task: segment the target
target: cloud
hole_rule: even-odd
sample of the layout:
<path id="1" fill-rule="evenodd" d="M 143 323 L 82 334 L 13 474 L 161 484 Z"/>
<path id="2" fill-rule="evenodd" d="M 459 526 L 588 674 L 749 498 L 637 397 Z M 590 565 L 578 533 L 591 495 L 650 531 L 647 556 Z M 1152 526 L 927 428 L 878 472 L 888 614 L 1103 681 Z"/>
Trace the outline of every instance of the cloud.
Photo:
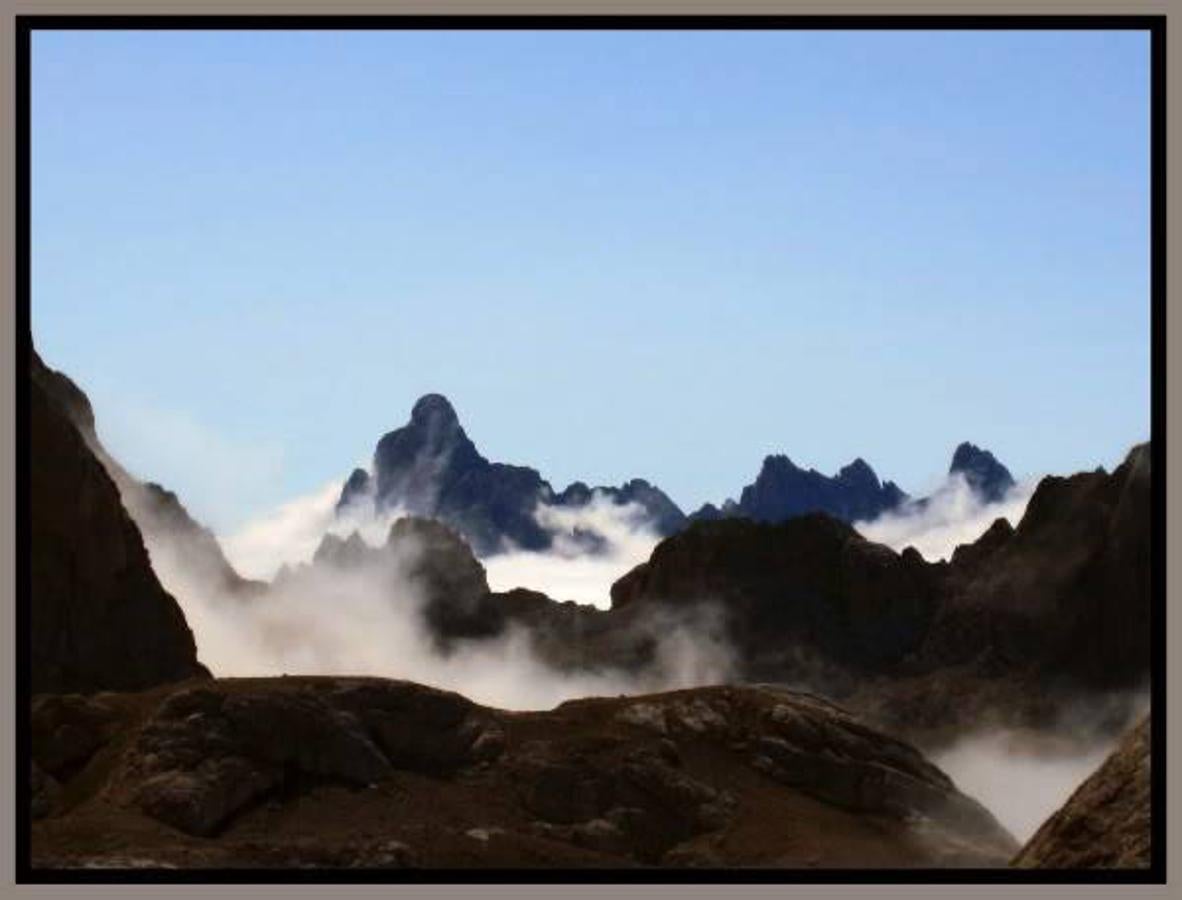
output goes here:
<path id="1" fill-rule="evenodd" d="M 194 633 L 200 658 L 217 677 L 295 674 L 364 674 L 407 679 L 459 691 L 479 702 L 512 709 L 547 708 L 571 698 L 653 691 L 726 681 L 734 670 L 731 652 L 709 608 L 679 615 L 655 615 L 634 625 L 657 642 L 654 659 L 642 672 L 556 670 L 535 651 L 533 634 L 514 626 L 495 638 L 458 642 L 446 652 L 440 650 L 422 615 L 427 588 L 415 578 L 415 559 L 424 549 L 411 539 L 386 547 L 381 564 L 340 567 L 308 564 L 326 533 L 345 537 L 356 530 L 371 547 L 385 546 L 391 523 L 402 515 L 398 509 L 375 516 L 367 503 L 335 514 L 341 483 L 335 482 L 285 504 L 221 539 L 227 557 L 243 576 L 271 579 L 284 564 L 292 568 L 259 597 L 226 596 L 211 580 L 170 555 L 152 554 L 158 577 L 179 602 Z M 606 607 L 611 583 L 647 556 L 659 538 L 648 529 L 641 506 L 615 504 L 600 494 L 582 509 L 539 506 L 537 520 L 555 535 L 551 552 L 512 551 L 483 560 L 493 590 L 525 586 L 561 600 L 571 599 Z M 588 552 L 587 533 L 597 534 L 597 552 Z"/>
<path id="2" fill-rule="evenodd" d="M 545 552 L 514 550 L 487 558 L 484 562 L 491 588 L 496 591 L 525 587 L 540 591 L 557 600 L 570 600 L 603 608 L 610 607 L 610 587 L 618 578 L 648 559 L 660 538 L 650 527 L 643 507 L 638 504 L 617 504 L 597 491 L 584 507 L 572 508 L 540 505 L 536 513 L 538 522 L 554 536 L 553 548 Z M 580 535 L 596 534 L 603 540 L 598 552 L 590 553 Z"/>
<path id="3" fill-rule="evenodd" d="M 216 528 L 228 527 L 241 518 L 243 510 L 264 508 L 275 501 L 284 467 L 284 449 L 274 441 L 258 442 L 219 432 L 187 412 L 121 397 L 118 403 L 103 403 L 99 416 L 101 440 L 114 457 L 122 461 L 135 477 L 164 484 L 185 498 L 194 517 Z"/>
<path id="4" fill-rule="evenodd" d="M 997 518 L 1006 518 L 1016 527 L 1037 484 L 1036 479 L 1017 483 L 1001 500 L 994 503 L 984 503 L 970 487 L 962 475 L 958 473 L 948 477 L 931 495 L 927 505 L 907 504 L 902 510 L 887 512 L 873 520 L 853 523 L 856 530 L 869 540 L 884 544 L 899 552 L 911 545 L 928 561 L 948 559 L 958 545 L 972 542 L 981 536 Z"/>

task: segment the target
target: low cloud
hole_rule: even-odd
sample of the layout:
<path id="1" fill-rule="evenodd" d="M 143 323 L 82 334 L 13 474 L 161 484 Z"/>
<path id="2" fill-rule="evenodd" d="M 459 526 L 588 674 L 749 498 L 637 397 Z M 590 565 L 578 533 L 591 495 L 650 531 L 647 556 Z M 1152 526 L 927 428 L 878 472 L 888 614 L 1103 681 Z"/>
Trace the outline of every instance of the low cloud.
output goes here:
<path id="1" fill-rule="evenodd" d="M 651 528 L 644 509 L 638 504 L 618 504 L 597 492 L 587 505 L 574 508 L 541 505 L 535 513 L 539 523 L 554 536 L 553 546 L 546 552 L 514 550 L 484 559 L 490 585 L 495 592 L 523 586 L 541 592 L 557 600 L 569 600 L 602 608 L 610 607 L 610 587 L 617 579 L 647 559 L 661 539 Z M 597 552 L 588 552 L 584 535 L 598 535 Z"/>
<path id="2" fill-rule="evenodd" d="M 853 523 L 856 530 L 869 540 L 889 546 L 899 552 L 911 545 L 928 561 L 948 559 L 958 545 L 971 543 L 981 536 L 997 518 L 1006 518 L 1013 526 L 1018 524 L 1037 485 L 1036 479 L 1020 482 L 1010 489 L 1001 500 L 991 503 L 984 502 L 971 488 L 962 475 L 958 473 L 948 477 L 931 495 L 927 504 L 907 504 L 902 509 L 885 513 L 874 520 Z"/>
<path id="3" fill-rule="evenodd" d="M 1150 711 L 1148 685 L 1136 690 L 1084 696 L 1062 708 L 1055 720 L 1038 733 L 991 728 L 967 735 L 932 755 L 933 762 L 951 777 L 961 791 L 983 803 L 1019 841 L 1025 843 L 1049 817 L 1061 808 L 1076 790 L 1106 760 L 1128 730 Z"/>
<path id="4" fill-rule="evenodd" d="M 101 438 L 106 448 L 134 474 L 151 473 L 151 479 L 170 486 L 192 504 L 191 514 L 218 529 L 231 527 L 240 520 L 243 509 L 264 509 L 274 503 L 281 488 L 285 456 L 282 447 L 273 441 L 257 441 L 218 430 L 186 411 L 161 407 L 150 403 L 122 397 L 117 403 L 95 403 L 101 424 Z M 193 460 L 201 460 L 201 466 L 193 466 Z"/>
<path id="5" fill-rule="evenodd" d="M 335 507 L 342 485 L 334 482 L 245 526 L 221 541 L 228 559 L 243 576 L 273 581 L 266 593 L 248 597 L 228 596 L 174 555 L 151 551 L 162 535 L 145 535 L 158 577 L 180 603 L 196 639 L 199 657 L 218 677 L 296 674 L 362 674 L 408 679 L 458 691 L 479 702 L 512 709 L 546 708 L 575 697 L 637 693 L 724 682 L 733 672 L 731 652 L 708 608 L 664 620 L 648 619 L 635 626 L 655 641 L 654 659 L 642 670 L 558 671 L 537 653 L 531 633 L 512 625 L 496 638 L 455 642 L 446 652 L 440 649 L 421 614 L 428 594 L 414 574 L 421 547 L 412 539 L 385 547 L 381 566 L 308 565 L 326 533 L 344 537 L 357 531 L 370 547 L 384 546 L 397 509 L 375 517 L 363 504 L 338 516 Z M 575 510 L 541 506 L 537 520 L 554 534 L 553 550 L 543 553 L 512 551 L 483 560 L 493 591 L 524 586 L 556 598 L 606 606 L 611 583 L 647 556 L 659 538 L 646 527 L 642 509 L 597 496 L 587 506 Z M 586 535 L 597 534 L 596 553 L 587 550 Z"/>

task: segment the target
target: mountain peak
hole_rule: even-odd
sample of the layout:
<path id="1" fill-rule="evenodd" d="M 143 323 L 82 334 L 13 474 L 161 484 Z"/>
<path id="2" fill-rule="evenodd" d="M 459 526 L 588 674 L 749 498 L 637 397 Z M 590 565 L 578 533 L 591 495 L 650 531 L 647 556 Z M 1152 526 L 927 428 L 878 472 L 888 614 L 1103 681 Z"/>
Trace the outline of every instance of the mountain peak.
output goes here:
<path id="1" fill-rule="evenodd" d="M 429 393 L 419 398 L 412 408 L 411 417 L 412 423 L 428 425 L 434 422 L 451 425 L 458 424 L 458 417 L 451 403 L 444 395 L 436 393 Z"/>
<path id="2" fill-rule="evenodd" d="M 961 443 L 955 450 L 949 470 L 949 475 L 962 474 L 971 488 L 989 502 L 996 502 L 1016 483 L 1007 468 L 996 459 L 992 453 L 966 441 Z"/>
<path id="3" fill-rule="evenodd" d="M 880 485 L 878 477 L 871 466 L 862 457 L 858 457 L 839 471 L 838 478 L 849 483 L 860 484 L 872 489 L 878 489 Z"/>

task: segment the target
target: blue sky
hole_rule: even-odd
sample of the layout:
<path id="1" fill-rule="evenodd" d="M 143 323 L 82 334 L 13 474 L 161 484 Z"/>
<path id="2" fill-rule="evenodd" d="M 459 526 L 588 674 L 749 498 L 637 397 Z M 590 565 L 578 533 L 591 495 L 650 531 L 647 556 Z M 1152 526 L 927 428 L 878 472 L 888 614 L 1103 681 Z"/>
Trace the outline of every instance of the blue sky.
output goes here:
<path id="1" fill-rule="evenodd" d="M 556 485 L 649 477 L 686 508 L 737 494 L 770 451 L 829 473 L 859 455 L 911 492 L 932 485 L 963 438 L 989 447 L 1019 475 L 1110 466 L 1149 432 L 1149 39 L 1133 32 L 748 32 L 45 32 L 34 34 L 32 61 L 32 324 L 38 350 L 91 394 L 105 443 L 136 473 L 175 488 L 194 514 L 223 530 L 349 472 L 428 390 L 446 393 L 486 457 L 535 466 Z"/>

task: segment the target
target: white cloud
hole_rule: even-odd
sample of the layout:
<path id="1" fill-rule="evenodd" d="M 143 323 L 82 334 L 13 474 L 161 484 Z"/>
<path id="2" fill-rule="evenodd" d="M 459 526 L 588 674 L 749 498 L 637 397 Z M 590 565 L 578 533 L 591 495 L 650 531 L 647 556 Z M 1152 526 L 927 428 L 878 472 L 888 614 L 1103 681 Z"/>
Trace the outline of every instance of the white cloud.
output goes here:
<path id="1" fill-rule="evenodd" d="M 1034 479 L 1016 484 L 1000 501 L 985 504 L 973 491 L 960 473 L 948 477 L 930 496 L 930 502 L 922 508 L 912 504 L 899 511 L 888 512 L 873 520 L 853 523 L 856 530 L 869 540 L 889 546 L 899 552 L 911 545 L 928 561 L 948 559 L 958 545 L 973 542 L 983 534 L 997 518 L 1006 518 L 1013 525 L 1017 525 L 1038 482 Z"/>
<path id="2" fill-rule="evenodd" d="M 634 693 L 721 682 L 732 672 L 732 656 L 710 614 L 641 623 L 658 639 L 656 659 L 643 673 L 627 675 L 618 671 L 558 672 L 535 654 L 529 633 L 513 627 L 495 639 L 459 642 L 447 655 L 439 652 L 419 613 L 424 599 L 407 563 L 419 550 L 413 542 L 393 548 L 393 569 L 297 567 L 309 561 L 326 533 L 345 536 L 357 530 L 370 546 L 384 546 L 399 509 L 375 516 L 366 504 L 335 514 L 341 483 L 333 482 L 307 496 L 290 501 L 220 540 L 230 561 L 244 576 L 269 579 L 284 563 L 297 566 L 294 576 L 276 581 L 266 595 L 245 599 L 218 595 L 208 581 L 160 556 L 154 564 L 162 581 L 180 602 L 197 642 L 199 658 L 218 676 L 301 674 L 364 674 L 408 679 L 460 691 L 474 700 L 506 708 L 546 708 L 573 697 Z M 539 506 L 537 520 L 555 535 L 554 548 L 546 553 L 511 551 L 484 560 L 492 590 L 527 587 L 554 597 L 607 606 L 610 584 L 636 564 L 646 559 L 659 538 L 648 529 L 641 506 L 615 504 L 600 494 L 582 509 Z M 590 529 L 603 538 L 601 552 L 589 554 L 577 535 Z"/>
<path id="3" fill-rule="evenodd" d="M 278 443 L 252 441 L 218 431 L 187 412 L 121 397 L 118 403 L 96 404 L 100 441 L 139 480 L 158 482 L 179 493 L 193 517 L 216 528 L 224 528 L 239 520 L 244 510 L 264 508 L 276 500 L 284 465 L 284 451 Z"/>
<path id="4" fill-rule="evenodd" d="M 542 592 L 557 600 L 570 600 L 603 608 L 610 606 L 610 587 L 618 578 L 648 559 L 660 538 L 648 525 L 643 508 L 637 504 L 617 504 L 598 492 L 586 506 L 577 508 L 539 506 L 536 515 L 539 523 L 554 535 L 554 546 L 547 552 L 516 550 L 490 557 L 484 561 L 491 589 L 498 591 L 524 586 Z M 581 532 L 594 532 L 605 541 L 600 553 L 588 553 L 576 537 Z"/>

